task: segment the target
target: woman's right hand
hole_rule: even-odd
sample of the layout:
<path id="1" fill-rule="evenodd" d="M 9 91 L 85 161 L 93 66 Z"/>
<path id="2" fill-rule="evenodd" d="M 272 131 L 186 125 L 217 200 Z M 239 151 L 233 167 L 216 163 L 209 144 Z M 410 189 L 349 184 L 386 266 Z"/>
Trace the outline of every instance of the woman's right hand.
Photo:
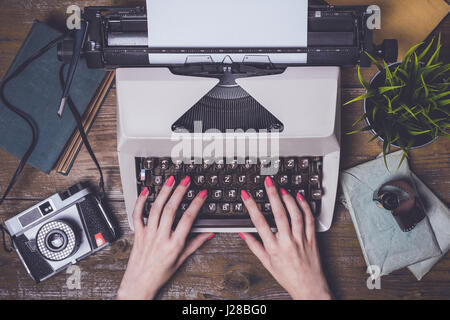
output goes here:
<path id="1" fill-rule="evenodd" d="M 266 177 L 265 186 L 274 216 L 278 231 L 274 234 L 254 201 L 244 189 L 241 194 L 243 201 L 249 212 L 252 221 L 262 239 L 262 243 L 249 233 L 240 233 L 241 238 L 245 241 L 250 249 L 258 258 L 264 266 L 282 286 L 286 289 L 293 299 L 331 299 L 332 296 L 322 270 L 316 239 L 314 218 L 308 204 L 301 195 L 297 193 L 297 201 L 284 189 L 280 189 L 280 196 L 270 177 Z M 290 216 L 291 224 L 290 226 L 284 204 Z"/>

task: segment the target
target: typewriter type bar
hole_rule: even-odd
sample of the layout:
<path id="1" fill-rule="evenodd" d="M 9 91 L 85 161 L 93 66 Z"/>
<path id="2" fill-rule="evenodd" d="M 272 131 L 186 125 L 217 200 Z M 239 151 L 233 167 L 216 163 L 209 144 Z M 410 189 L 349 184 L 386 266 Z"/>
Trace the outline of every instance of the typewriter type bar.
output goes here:
<path id="1" fill-rule="evenodd" d="M 85 7 L 82 18 L 89 24 L 88 32 L 83 52 L 89 67 L 111 69 L 122 67 L 171 66 L 166 64 L 164 59 L 151 60 L 148 56 L 163 57 L 169 55 L 180 57 L 180 63 L 194 63 L 217 62 L 215 58 L 228 55 L 237 57 L 235 63 L 267 63 L 278 66 L 306 65 L 361 66 L 370 66 L 370 61 L 364 51 L 390 62 L 396 61 L 398 49 L 396 40 L 386 38 L 380 46 L 373 45 L 373 31 L 367 28 L 367 20 L 370 15 L 366 12 L 367 6 L 310 6 L 308 12 L 308 46 L 304 48 L 154 48 L 148 48 L 147 13 L 145 7 L 126 8 L 114 7 Z M 71 60 L 73 44 L 72 40 L 67 40 L 59 46 L 58 55 L 61 60 L 67 62 Z M 194 56 L 211 57 L 209 60 L 189 59 L 190 55 Z M 306 62 L 298 63 L 297 56 L 306 55 Z M 247 57 L 258 57 L 256 60 Z"/>

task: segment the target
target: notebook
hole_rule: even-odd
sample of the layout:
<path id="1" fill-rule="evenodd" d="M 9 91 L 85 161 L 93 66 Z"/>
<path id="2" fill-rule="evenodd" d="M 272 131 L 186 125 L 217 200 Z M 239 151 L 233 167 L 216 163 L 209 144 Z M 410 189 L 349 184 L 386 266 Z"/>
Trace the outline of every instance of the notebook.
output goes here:
<path id="1" fill-rule="evenodd" d="M 76 129 L 76 123 L 70 110 L 67 106 L 62 116 L 58 117 L 57 112 L 62 94 L 62 90 L 59 78 L 59 71 L 62 64 L 57 58 L 57 48 L 54 47 L 26 68 L 20 75 L 9 82 L 5 88 L 5 96 L 13 105 L 26 112 L 32 117 L 39 127 L 39 138 L 35 149 L 28 161 L 30 165 L 47 174 L 51 171 Z M 25 121 L 4 106 L 0 100 L 0 147 L 20 159 L 28 148 L 32 139 L 32 134 L 31 130 Z M 103 70 L 88 69 L 85 60 L 81 59 L 73 81 L 70 93 L 80 115 L 84 115 L 99 86 L 104 79 L 107 73 Z M 8 75 L 25 60 L 52 40 L 60 36 L 60 32 L 39 21 L 35 21 L 29 33 L 7 73 Z"/>

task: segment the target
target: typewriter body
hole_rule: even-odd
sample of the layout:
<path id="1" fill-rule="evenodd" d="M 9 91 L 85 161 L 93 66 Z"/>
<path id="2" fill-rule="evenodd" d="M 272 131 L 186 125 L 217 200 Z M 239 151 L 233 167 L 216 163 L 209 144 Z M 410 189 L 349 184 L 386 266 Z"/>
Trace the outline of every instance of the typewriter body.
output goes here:
<path id="1" fill-rule="evenodd" d="M 89 66 L 95 68 L 117 69 L 116 76 L 118 111 L 118 150 L 121 176 L 126 208 L 132 226 L 131 216 L 136 198 L 144 186 L 151 190 L 145 212 L 150 208 L 165 180 L 172 175 L 179 182 L 186 174 L 191 177 L 190 189 L 179 209 L 178 219 L 199 190 L 208 189 L 208 198 L 193 228 L 194 232 L 219 232 L 256 231 L 240 198 L 240 190 L 245 189 L 253 196 L 272 227 L 276 228 L 263 184 L 265 175 L 270 175 L 278 187 L 283 187 L 294 195 L 299 191 L 308 200 L 316 217 L 318 231 L 326 231 L 331 227 L 336 195 L 340 154 L 340 66 L 370 65 L 364 50 L 393 62 L 397 57 L 396 41 L 387 40 L 377 47 L 372 42 L 372 31 L 365 26 L 368 18 L 367 7 L 310 6 L 303 17 L 307 31 L 307 41 L 301 46 L 284 45 L 278 46 L 201 46 L 171 45 L 160 47 L 151 45 L 150 21 L 157 13 L 145 8 L 86 7 L 83 16 L 88 25 L 83 52 Z M 71 55 L 69 40 L 60 47 L 60 59 L 67 60 Z M 292 23 L 297 23 L 292 12 L 287 12 Z M 274 20 L 269 23 L 278 24 L 282 22 Z M 161 5 L 164 1 L 152 0 Z"/>

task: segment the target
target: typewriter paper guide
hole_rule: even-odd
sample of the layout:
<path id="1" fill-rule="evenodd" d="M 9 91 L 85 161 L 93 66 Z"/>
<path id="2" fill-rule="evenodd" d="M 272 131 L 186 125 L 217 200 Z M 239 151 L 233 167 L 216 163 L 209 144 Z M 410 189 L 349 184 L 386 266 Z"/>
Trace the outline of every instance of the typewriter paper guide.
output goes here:
<path id="1" fill-rule="evenodd" d="M 219 0 L 147 0 L 148 34 L 148 47 L 153 48 L 268 48 L 296 48 L 307 47 L 307 34 L 308 0 L 229 0 L 225 1 Z"/>

